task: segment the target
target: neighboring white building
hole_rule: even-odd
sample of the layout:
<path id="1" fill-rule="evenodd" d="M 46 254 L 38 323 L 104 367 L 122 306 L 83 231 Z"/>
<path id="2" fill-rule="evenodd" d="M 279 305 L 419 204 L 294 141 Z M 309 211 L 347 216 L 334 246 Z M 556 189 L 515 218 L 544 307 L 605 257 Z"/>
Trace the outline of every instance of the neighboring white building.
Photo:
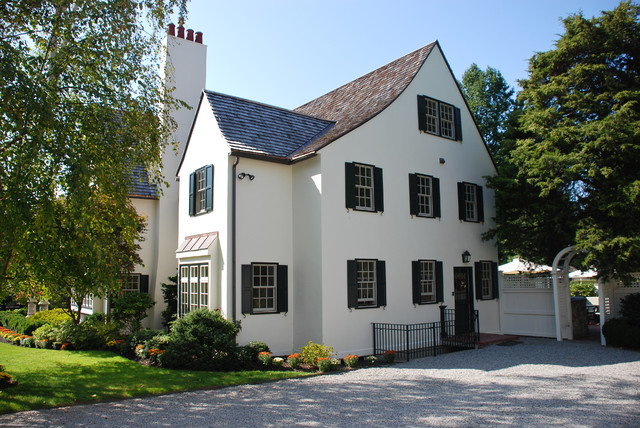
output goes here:
<path id="1" fill-rule="evenodd" d="M 497 283 L 497 250 L 494 242 L 482 241 L 482 234 L 494 226 L 494 193 L 485 186 L 485 177 L 497 172 L 438 42 L 434 42 L 292 111 L 209 91 L 198 91 L 199 101 L 187 142 L 178 165 L 165 164 L 166 178 L 177 170 L 179 198 L 162 196 L 150 210 L 154 227 L 146 243 L 158 253 L 144 258 L 155 300 L 160 302 L 159 285 L 176 265 L 167 259 L 175 254 L 180 270 L 179 314 L 201 307 L 220 308 L 227 318 L 241 320 L 240 344 L 256 340 L 265 341 L 276 355 L 286 355 L 310 341 L 332 345 L 341 356 L 351 352 L 362 356 L 372 351 L 372 322 L 411 323 L 438 321 L 440 303 L 466 314 L 478 309 L 482 332 L 500 332 Z M 196 59 L 194 64 L 182 63 L 188 69 L 205 66 Z M 153 323 L 157 327 L 161 307 L 156 305 Z M 470 255 L 470 261 L 463 262 L 462 254 Z M 172 249 L 168 242 L 178 236 Z M 165 210 L 171 212 L 164 223 Z"/>

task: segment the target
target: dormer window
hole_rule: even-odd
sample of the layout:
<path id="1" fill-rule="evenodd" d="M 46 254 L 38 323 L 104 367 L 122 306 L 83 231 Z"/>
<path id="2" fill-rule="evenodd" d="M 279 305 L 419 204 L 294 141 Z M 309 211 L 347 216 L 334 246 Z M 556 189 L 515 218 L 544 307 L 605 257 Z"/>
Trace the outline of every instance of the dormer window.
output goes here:
<path id="1" fill-rule="evenodd" d="M 426 133 L 457 141 L 462 141 L 462 134 L 460 114 L 460 109 L 450 104 L 422 95 L 418 95 L 418 108 L 419 130 Z"/>

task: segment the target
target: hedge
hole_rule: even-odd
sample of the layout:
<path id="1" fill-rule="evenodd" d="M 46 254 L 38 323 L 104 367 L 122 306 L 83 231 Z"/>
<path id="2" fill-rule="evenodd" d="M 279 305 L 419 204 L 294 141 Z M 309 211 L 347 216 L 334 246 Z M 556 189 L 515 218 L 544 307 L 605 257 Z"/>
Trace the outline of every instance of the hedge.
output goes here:
<path id="1" fill-rule="evenodd" d="M 22 335 L 31 335 L 36 329 L 45 324 L 45 321 L 32 320 L 23 316 L 22 315 L 7 311 L 0 311 L 0 325 Z"/>

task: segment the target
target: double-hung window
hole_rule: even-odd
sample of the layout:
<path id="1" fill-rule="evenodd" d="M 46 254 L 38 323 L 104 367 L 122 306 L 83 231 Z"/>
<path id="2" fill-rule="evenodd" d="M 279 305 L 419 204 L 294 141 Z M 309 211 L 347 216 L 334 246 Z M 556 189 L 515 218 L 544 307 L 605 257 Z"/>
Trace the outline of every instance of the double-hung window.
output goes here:
<path id="1" fill-rule="evenodd" d="M 441 217 L 440 198 L 440 190 L 439 179 L 431 176 L 415 173 L 417 174 L 409 174 L 410 208 L 411 215 L 432 218 Z"/>
<path id="2" fill-rule="evenodd" d="M 370 259 L 347 260 L 347 287 L 348 307 L 361 309 L 364 308 L 373 308 L 382 306 L 386 306 L 386 275 L 385 262 L 380 260 Z"/>
<path id="3" fill-rule="evenodd" d="M 381 168 L 365 164 L 352 162 L 354 163 L 345 163 L 345 185 L 346 207 L 350 209 L 362 211 L 379 212 L 384 211 L 383 200 L 383 177 Z"/>
<path id="4" fill-rule="evenodd" d="M 412 295 L 414 304 L 431 304 L 443 301 L 443 268 L 442 262 L 434 260 L 418 260 L 412 262 Z"/>
<path id="5" fill-rule="evenodd" d="M 178 296 L 179 296 L 179 315 L 181 316 L 193 310 L 209 307 L 209 263 L 201 263 L 199 264 L 185 264 L 181 265 L 179 270 L 180 276 Z"/>
<path id="6" fill-rule="evenodd" d="M 472 183 L 458 182 L 458 189 L 459 220 L 469 222 L 484 222 L 483 199 L 482 186 L 480 186 Z"/>
<path id="7" fill-rule="evenodd" d="M 476 300 L 490 300 L 498 298 L 498 267 L 496 262 L 488 261 L 479 261 L 474 264 L 475 269 L 476 295 Z"/>
<path id="8" fill-rule="evenodd" d="M 288 266 L 275 263 L 251 263 L 253 264 L 242 265 L 242 312 L 252 314 L 288 312 Z"/>
<path id="9" fill-rule="evenodd" d="M 211 211 L 213 208 L 213 165 L 207 165 L 191 173 L 189 179 L 189 214 L 193 216 Z"/>
<path id="10" fill-rule="evenodd" d="M 123 287 L 121 291 L 125 294 L 130 293 L 148 293 L 149 285 L 149 276 L 147 275 L 137 273 L 129 274 Z"/>
<path id="11" fill-rule="evenodd" d="M 450 104 L 422 95 L 418 95 L 418 118 L 419 130 L 426 133 L 441 136 L 441 137 L 458 141 L 462 141 L 462 137 L 461 116 L 460 109 Z"/>

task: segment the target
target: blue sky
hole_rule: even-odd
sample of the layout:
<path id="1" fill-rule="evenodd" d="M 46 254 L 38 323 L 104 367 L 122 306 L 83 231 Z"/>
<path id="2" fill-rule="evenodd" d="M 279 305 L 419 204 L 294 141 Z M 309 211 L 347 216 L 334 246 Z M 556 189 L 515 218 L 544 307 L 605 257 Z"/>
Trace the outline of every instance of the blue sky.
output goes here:
<path id="1" fill-rule="evenodd" d="M 560 19 L 581 11 L 585 17 L 599 16 L 602 10 L 611 10 L 619 4 L 617 0 L 360 0 L 191 0 L 188 5 L 189 12 L 185 26 L 204 33 L 204 42 L 207 46 L 207 89 L 291 109 L 313 99 L 435 40 L 439 40 L 457 80 L 474 61 L 482 70 L 489 66 L 499 69 L 510 85 L 517 88 L 516 81 L 527 77 L 528 60 L 537 52 L 550 50 L 563 31 Z"/>

